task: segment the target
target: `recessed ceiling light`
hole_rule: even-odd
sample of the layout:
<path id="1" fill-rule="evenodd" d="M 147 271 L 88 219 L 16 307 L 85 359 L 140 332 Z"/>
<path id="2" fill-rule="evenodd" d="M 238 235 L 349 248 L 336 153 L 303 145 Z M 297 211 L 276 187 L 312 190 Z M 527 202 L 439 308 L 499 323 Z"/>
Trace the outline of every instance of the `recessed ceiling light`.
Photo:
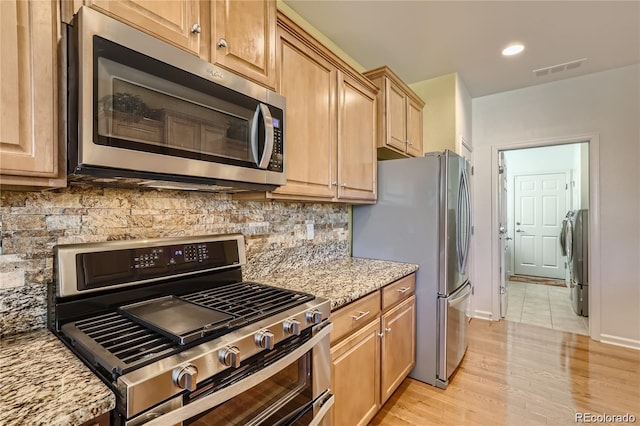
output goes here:
<path id="1" fill-rule="evenodd" d="M 503 48 L 502 54 L 505 56 L 510 56 L 515 55 L 522 52 L 524 49 L 524 45 L 520 44 L 521 43 L 517 43 L 507 46 L 504 50 Z"/>

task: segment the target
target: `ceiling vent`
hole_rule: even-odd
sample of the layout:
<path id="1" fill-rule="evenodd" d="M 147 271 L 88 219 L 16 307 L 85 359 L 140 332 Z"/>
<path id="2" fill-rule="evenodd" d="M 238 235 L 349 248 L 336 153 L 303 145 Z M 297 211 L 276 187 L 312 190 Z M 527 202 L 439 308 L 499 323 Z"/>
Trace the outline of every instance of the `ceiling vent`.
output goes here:
<path id="1" fill-rule="evenodd" d="M 549 75 L 553 75 L 563 71 L 567 71 L 579 68 L 588 58 L 583 58 L 576 60 L 572 61 L 547 67 L 537 69 L 532 71 L 536 77 L 541 77 Z"/>

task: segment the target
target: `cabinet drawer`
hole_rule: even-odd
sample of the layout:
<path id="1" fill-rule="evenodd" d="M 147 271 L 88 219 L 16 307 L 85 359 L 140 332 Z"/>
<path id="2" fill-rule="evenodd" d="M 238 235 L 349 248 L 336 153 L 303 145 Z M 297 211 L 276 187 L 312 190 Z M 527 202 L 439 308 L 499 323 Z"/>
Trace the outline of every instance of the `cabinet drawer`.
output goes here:
<path id="1" fill-rule="evenodd" d="M 355 301 L 346 306 L 339 309 L 332 314 L 330 318 L 334 326 L 330 339 L 331 343 L 336 342 L 346 335 L 375 319 L 380 311 L 380 291 L 376 291 L 369 295 Z"/>
<path id="2" fill-rule="evenodd" d="M 382 309 L 385 310 L 402 300 L 406 299 L 415 292 L 415 273 L 412 273 L 382 288 Z"/>

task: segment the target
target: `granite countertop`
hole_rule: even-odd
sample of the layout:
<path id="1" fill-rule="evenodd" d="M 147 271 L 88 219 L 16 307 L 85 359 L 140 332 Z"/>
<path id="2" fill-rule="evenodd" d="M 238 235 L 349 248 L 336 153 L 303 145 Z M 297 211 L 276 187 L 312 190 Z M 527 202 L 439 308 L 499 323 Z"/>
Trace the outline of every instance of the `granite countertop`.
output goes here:
<path id="1" fill-rule="evenodd" d="M 0 413 L 0 425 L 55 425 L 66 426 L 79 425 L 113 409 L 115 405 L 115 397 L 108 387 L 75 356 L 59 339 L 47 329 L 7 337 L 0 340 Z"/>
<path id="2" fill-rule="evenodd" d="M 331 299 L 331 309 L 335 310 L 348 303 L 364 296 L 417 270 L 419 265 L 413 264 L 348 257 L 344 257 L 327 262 L 299 267 L 293 267 L 290 263 L 279 268 L 261 269 L 257 268 L 244 272 L 243 279 L 303 292 L 311 293 L 316 296 Z"/>

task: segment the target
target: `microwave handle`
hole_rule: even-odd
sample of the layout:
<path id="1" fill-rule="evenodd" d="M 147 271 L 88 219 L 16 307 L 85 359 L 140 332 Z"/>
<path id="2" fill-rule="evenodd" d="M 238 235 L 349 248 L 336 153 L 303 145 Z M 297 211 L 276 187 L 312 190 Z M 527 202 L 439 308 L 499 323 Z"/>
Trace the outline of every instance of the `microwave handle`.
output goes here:
<path id="1" fill-rule="evenodd" d="M 272 116 L 267 105 L 260 103 L 254 113 L 251 135 L 251 139 L 252 151 L 255 164 L 261 169 L 266 169 L 272 156 L 274 144 L 274 132 Z M 260 157 L 258 156 L 259 134 L 258 122 L 261 115 L 262 116 L 265 128 L 265 142 L 263 151 Z"/>

